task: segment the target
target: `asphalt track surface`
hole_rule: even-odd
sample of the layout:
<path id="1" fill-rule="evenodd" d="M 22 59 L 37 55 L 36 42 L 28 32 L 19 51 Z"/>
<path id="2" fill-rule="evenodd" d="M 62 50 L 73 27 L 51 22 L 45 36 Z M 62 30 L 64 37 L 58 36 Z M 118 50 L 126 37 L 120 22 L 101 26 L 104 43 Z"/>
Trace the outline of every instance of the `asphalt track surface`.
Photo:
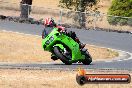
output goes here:
<path id="1" fill-rule="evenodd" d="M 79 39 L 85 43 L 90 44 L 91 44 L 104 47 L 107 47 L 120 50 L 126 51 L 124 57 L 108 61 L 95 61 L 93 62 L 89 65 L 76 64 L 70 65 L 65 65 L 62 63 L 50 62 L 52 63 L 40 63 L 22 64 L 10 64 L 2 63 L 0 64 L 0 68 L 33 68 L 50 69 L 75 69 L 80 66 L 84 68 L 85 69 L 113 69 L 128 70 L 132 70 L 132 59 L 131 55 L 132 51 L 132 34 L 121 33 L 111 32 L 100 31 L 92 30 L 84 30 L 72 28 L 67 30 L 74 30 L 79 38 L 81 38 Z M 19 23 L 4 21 L 0 21 L 0 30 L 4 30 L 3 29 L 7 31 L 19 32 L 21 33 L 37 35 L 41 35 L 42 29 L 43 31 L 43 26 L 41 25 L 37 25 L 29 24 Z"/>

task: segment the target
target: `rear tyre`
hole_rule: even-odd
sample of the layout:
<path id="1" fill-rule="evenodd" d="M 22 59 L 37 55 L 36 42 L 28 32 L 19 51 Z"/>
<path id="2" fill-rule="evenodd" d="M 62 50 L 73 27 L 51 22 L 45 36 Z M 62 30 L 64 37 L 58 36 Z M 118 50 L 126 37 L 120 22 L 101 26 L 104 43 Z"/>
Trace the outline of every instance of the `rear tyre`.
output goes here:
<path id="1" fill-rule="evenodd" d="M 73 63 L 69 61 L 68 58 L 67 58 L 63 55 L 58 47 L 54 47 L 54 52 L 56 55 L 57 57 L 58 55 L 58 59 L 59 57 L 61 61 L 67 65 L 71 65 Z"/>
<path id="2" fill-rule="evenodd" d="M 89 54 L 87 50 L 85 53 L 85 59 L 81 62 L 85 65 L 89 65 L 92 61 L 92 58 L 90 54 Z"/>

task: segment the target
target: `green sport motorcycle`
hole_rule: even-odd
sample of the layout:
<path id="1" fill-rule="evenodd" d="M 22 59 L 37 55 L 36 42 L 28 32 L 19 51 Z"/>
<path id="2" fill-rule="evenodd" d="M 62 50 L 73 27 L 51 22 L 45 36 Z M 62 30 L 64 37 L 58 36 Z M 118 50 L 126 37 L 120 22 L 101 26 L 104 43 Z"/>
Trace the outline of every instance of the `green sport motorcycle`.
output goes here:
<path id="1" fill-rule="evenodd" d="M 88 65 L 92 62 L 92 58 L 88 51 L 86 51 L 88 50 L 84 48 L 82 49 L 79 48 L 79 44 L 72 39 L 72 38 L 68 36 L 64 33 L 58 31 L 58 28 L 51 28 L 47 29 L 48 31 L 48 33 L 44 35 L 42 35 L 43 40 L 42 41 L 42 46 L 45 51 L 48 51 L 52 53 L 52 58 L 50 59 L 56 60 L 60 59 L 61 61 L 67 65 L 71 65 L 72 63 L 81 62 L 86 65 Z"/>

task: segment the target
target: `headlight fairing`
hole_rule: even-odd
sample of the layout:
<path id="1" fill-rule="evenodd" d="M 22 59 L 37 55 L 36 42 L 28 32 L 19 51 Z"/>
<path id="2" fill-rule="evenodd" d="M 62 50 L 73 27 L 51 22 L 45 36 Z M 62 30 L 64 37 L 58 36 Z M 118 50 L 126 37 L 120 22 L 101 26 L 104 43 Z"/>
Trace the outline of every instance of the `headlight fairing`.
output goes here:
<path id="1" fill-rule="evenodd" d="M 54 38 L 52 35 L 49 39 L 51 43 L 54 39 Z"/>
<path id="2" fill-rule="evenodd" d="M 50 41 L 48 39 L 46 42 L 46 45 L 49 45 L 50 43 Z"/>
<path id="3" fill-rule="evenodd" d="M 48 45 L 54 40 L 54 37 L 52 36 L 49 38 L 50 39 L 45 42 L 47 46 Z"/>

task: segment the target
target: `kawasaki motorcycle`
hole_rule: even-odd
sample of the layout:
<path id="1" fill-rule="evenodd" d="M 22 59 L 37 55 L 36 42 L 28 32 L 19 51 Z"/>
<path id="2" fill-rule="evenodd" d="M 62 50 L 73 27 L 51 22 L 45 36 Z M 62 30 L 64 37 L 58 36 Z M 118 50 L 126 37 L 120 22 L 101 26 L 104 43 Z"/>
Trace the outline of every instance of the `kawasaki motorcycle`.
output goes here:
<path id="1" fill-rule="evenodd" d="M 92 58 L 87 50 L 87 49 L 84 48 L 82 49 L 79 48 L 79 44 L 72 39 L 72 38 L 68 36 L 64 33 L 59 32 L 58 29 L 59 28 L 49 28 L 46 30 L 48 30 L 47 34 L 42 35 L 43 40 L 42 41 L 42 46 L 45 51 L 48 51 L 52 53 L 51 59 L 56 60 L 60 59 L 61 61 L 67 65 L 71 65 L 73 63 L 81 62 L 86 65 L 88 65 L 92 62 Z"/>

